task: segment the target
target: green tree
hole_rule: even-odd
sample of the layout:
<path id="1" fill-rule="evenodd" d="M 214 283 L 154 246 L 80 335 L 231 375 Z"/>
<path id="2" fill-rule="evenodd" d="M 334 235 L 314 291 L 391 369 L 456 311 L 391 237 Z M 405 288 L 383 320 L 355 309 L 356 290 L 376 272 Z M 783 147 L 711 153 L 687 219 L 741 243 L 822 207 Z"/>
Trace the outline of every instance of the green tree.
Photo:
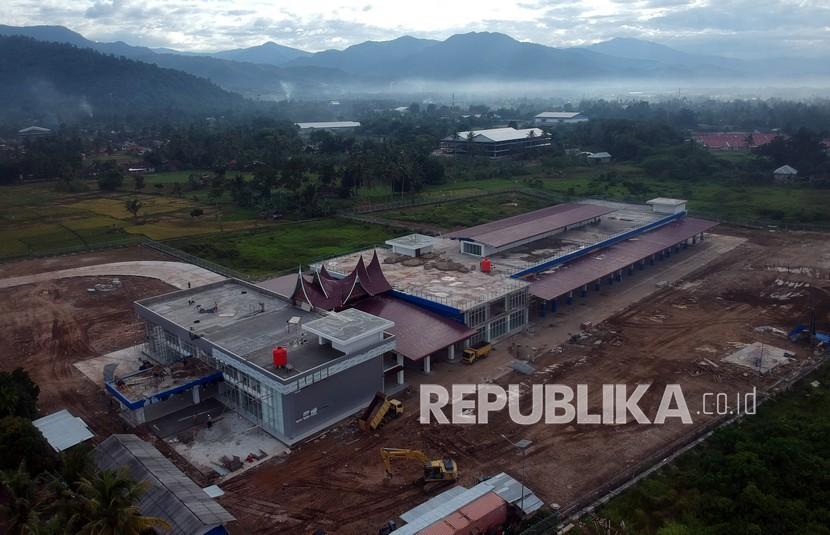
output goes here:
<path id="1" fill-rule="evenodd" d="M 37 474 L 54 469 L 57 463 L 57 456 L 41 433 L 28 418 L 14 416 L 6 416 L 0 420 L 0 469 L 15 469 L 24 461 L 31 474 Z"/>
<path id="2" fill-rule="evenodd" d="M 138 213 L 144 206 L 143 202 L 136 198 L 132 198 L 125 201 L 125 209 L 133 215 L 133 219 L 137 221 Z"/>
<path id="3" fill-rule="evenodd" d="M 170 529 L 169 524 L 160 518 L 141 515 L 138 504 L 148 485 L 144 482 L 136 482 L 129 477 L 126 468 L 118 471 L 105 470 L 98 473 L 92 478 L 82 478 L 78 485 L 78 496 L 83 512 L 84 524 L 80 531 L 81 534 L 96 535 L 141 535 L 154 528 Z"/>
<path id="4" fill-rule="evenodd" d="M 37 479 L 30 474 L 26 467 L 25 461 L 21 463 L 14 469 L 0 471 L 0 484 L 9 498 L 0 505 L 0 512 L 5 519 L 5 526 L 9 535 L 22 535 L 30 533 L 30 528 L 38 523 L 38 509 L 42 506 L 44 499 L 44 494 Z"/>
<path id="5" fill-rule="evenodd" d="M 123 184 L 124 177 L 123 174 L 115 161 L 111 160 L 101 165 L 100 168 L 98 182 L 99 189 L 103 191 L 114 191 L 120 188 Z"/>
<path id="6" fill-rule="evenodd" d="M 39 386 L 32 381 L 27 371 L 21 368 L 17 368 L 11 372 L 0 372 L 0 416 L 18 416 L 34 420 L 38 416 L 37 403 L 39 392 Z"/>

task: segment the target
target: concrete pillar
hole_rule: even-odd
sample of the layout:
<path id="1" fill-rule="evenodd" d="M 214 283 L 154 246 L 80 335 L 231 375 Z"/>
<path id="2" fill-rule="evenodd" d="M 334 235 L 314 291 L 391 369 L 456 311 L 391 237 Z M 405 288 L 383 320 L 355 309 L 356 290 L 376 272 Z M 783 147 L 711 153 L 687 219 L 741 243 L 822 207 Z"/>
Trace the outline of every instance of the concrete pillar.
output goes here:
<path id="1" fill-rule="evenodd" d="M 448 360 L 450 361 L 454 361 L 455 359 L 455 344 L 451 344 L 448 348 Z"/>
<path id="2" fill-rule="evenodd" d="M 401 368 L 396 374 L 396 384 L 400 385 L 404 384 L 404 356 L 400 354 L 397 354 L 397 363 Z"/>
<path id="3" fill-rule="evenodd" d="M 557 310 L 558 304 L 558 299 L 554 299 L 552 300 L 551 301 L 551 312 L 555 314 Z"/>
<path id="4" fill-rule="evenodd" d="M 423 370 L 425 374 L 431 374 L 431 355 L 427 355 L 423 360 Z"/>
<path id="5" fill-rule="evenodd" d="M 568 293 L 567 300 L 567 304 L 569 305 L 573 304 L 573 291 L 571 291 Z"/>
<path id="6" fill-rule="evenodd" d="M 654 265 L 655 259 L 655 255 L 651 255 L 651 256 L 649 260 L 649 264 L 652 266 Z"/>
<path id="7" fill-rule="evenodd" d="M 546 315 L 546 305 L 544 301 L 540 303 L 540 317 L 545 317 Z"/>
<path id="8" fill-rule="evenodd" d="M 634 270 L 633 265 L 629 265 L 628 268 L 628 275 L 632 275 Z"/>
<path id="9" fill-rule="evenodd" d="M 193 389 L 192 390 L 192 394 L 193 404 L 195 405 L 200 403 L 200 385 L 195 385 Z"/>
<path id="10" fill-rule="evenodd" d="M 614 276 L 615 275 L 611 274 L 608 280 L 609 286 L 613 285 L 614 280 Z"/>
<path id="11" fill-rule="evenodd" d="M 142 407 L 132 412 L 134 416 L 134 421 L 136 425 L 141 425 L 141 424 L 145 423 L 145 414 L 144 407 Z"/>
<path id="12" fill-rule="evenodd" d="M 642 271 L 644 269 L 645 261 L 646 260 L 641 260 L 638 265 L 638 269 Z"/>
<path id="13" fill-rule="evenodd" d="M 584 285 L 581 291 L 581 297 L 583 297 L 583 298 L 587 296 L 588 286 L 586 285 Z"/>

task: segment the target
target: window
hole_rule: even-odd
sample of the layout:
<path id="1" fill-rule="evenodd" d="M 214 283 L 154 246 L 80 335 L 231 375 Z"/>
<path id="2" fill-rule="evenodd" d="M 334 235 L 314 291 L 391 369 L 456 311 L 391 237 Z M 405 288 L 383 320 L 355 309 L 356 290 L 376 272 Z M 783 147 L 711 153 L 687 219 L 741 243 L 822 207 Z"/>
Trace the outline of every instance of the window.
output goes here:
<path id="1" fill-rule="evenodd" d="M 494 321 L 490 325 L 490 339 L 491 341 L 504 335 L 507 331 L 507 318 L 504 317 Z"/>
<path id="2" fill-rule="evenodd" d="M 524 310 L 520 310 L 510 314 L 509 319 L 509 330 L 512 331 L 519 328 L 524 325 L 525 321 L 525 314 Z"/>
<path id="3" fill-rule="evenodd" d="M 472 309 L 467 312 L 467 322 L 466 322 L 469 327 L 475 327 L 485 322 L 486 321 L 487 313 L 486 305 Z"/>
<path id="4" fill-rule="evenodd" d="M 509 295 L 509 309 L 514 310 L 519 308 L 523 308 L 526 304 L 526 294 L 524 290 L 522 290 Z"/>
<path id="5" fill-rule="evenodd" d="M 468 254 L 478 256 L 482 256 L 482 245 L 471 242 L 463 241 L 462 244 L 462 252 Z"/>

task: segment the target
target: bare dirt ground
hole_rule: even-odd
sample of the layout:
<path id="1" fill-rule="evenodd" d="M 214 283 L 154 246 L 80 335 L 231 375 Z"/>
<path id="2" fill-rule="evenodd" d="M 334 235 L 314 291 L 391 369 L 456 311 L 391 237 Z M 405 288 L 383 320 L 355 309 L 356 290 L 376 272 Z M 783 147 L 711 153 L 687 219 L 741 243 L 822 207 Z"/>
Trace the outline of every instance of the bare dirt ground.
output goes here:
<path id="1" fill-rule="evenodd" d="M 110 400 L 102 390 L 83 375 L 72 364 L 137 342 L 144 336 L 132 310 L 134 300 L 170 291 L 172 287 L 161 281 L 143 277 L 122 277 L 122 288 L 111 292 L 88 294 L 86 289 L 97 283 L 108 283 L 112 277 L 80 277 L 33 284 L 0 290 L 0 369 L 7 370 L 20 367 L 27 369 L 40 387 L 39 409 L 45 414 L 64 408 L 83 418 L 96 434 L 105 437 L 114 432 L 124 432 L 122 423 L 111 409 Z"/>
<path id="2" fill-rule="evenodd" d="M 727 393 L 734 408 L 734 395 L 758 388 L 762 393 L 812 360 L 808 348 L 773 334 L 757 331 L 755 327 L 772 326 L 785 330 L 807 320 L 810 307 L 816 307 L 820 326 L 830 320 L 830 240 L 819 234 L 725 231 L 748 240 L 669 288 L 662 289 L 597 326 L 592 335 L 536 360 L 537 373 L 528 377 L 512 372 L 496 381 L 500 384 L 523 383 L 525 393 L 531 384 L 588 384 L 591 412 L 599 412 L 602 383 L 652 384 L 639 406 L 653 417 L 665 384 L 680 384 L 694 421 L 690 426 L 671 419 L 664 425 L 517 425 L 508 420 L 506 412 L 495 416 L 488 425 L 460 426 L 420 425 L 417 420 L 417 398 L 413 393 L 403 399 L 408 413 L 376 433 L 361 433 L 348 421 L 315 440 L 297 447 L 291 455 L 265 464 L 225 483 L 221 502 L 238 518 L 232 533 L 308 533 L 320 526 L 332 534 L 372 534 L 385 522 L 440 491 L 411 484 L 420 476 L 418 463 L 399 461 L 393 478 L 386 481 L 378 449 L 385 446 L 421 449 L 431 456 L 451 455 L 459 463 L 462 485 L 471 486 L 481 477 L 504 471 L 522 478 L 522 460 L 507 440 L 532 439 L 526 460 L 525 481 L 547 503 L 557 503 L 567 508 L 632 474 L 641 462 L 658 460 L 711 424 L 716 417 L 700 414 L 704 392 Z M 739 345 L 758 341 L 793 352 L 797 359 L 763 377 L 752 370 L 720 362 Z M 545 332 L 541 325 L 530 338 L 523 343 L 535 343 Z M 523 407 L 530 396 L 522 395 Z"/>

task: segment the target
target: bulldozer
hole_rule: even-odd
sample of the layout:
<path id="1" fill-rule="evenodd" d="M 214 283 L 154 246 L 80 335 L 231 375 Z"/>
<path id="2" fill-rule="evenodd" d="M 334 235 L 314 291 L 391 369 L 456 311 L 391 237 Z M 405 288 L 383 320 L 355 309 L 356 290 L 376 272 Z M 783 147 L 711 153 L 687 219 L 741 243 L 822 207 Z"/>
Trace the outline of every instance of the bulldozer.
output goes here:
<path id="1" fill-rule="evenodd" d="M 387 477 L 391 477 L 392 473 L 391 460 L 397 458 L 402 458 L 415 460 L 421 462 L 423 466 L 423 477 L 419 481 L 424 483 L 437 482 L 449 482 L 456 481 L 459 475 L 457 465 L 453 459 L 447 458 L 431 460 L 421 451 L 415 450 L 396 448 L 381 448 L 380 452 L 384 463 Z"/>

